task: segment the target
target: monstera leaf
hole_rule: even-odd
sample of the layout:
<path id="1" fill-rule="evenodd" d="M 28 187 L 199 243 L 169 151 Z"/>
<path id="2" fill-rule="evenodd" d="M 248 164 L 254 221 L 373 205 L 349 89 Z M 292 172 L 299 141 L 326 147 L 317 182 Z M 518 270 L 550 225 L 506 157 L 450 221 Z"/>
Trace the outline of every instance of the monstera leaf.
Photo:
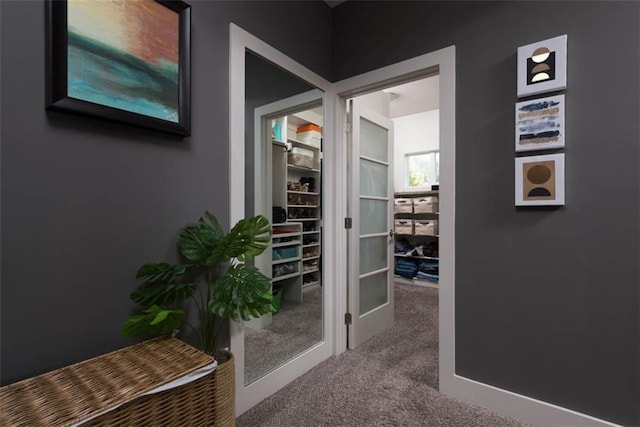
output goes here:
<path id="1" fill-rule="evenodd" d="M 167 263 L 146 263 L 137 271 L 136 278 L 144 281 L 150 284 L 161 283 L 165 283 L 169 282 L 176 277 L 185 273 L 187 266 L 183 265 L 171 265 Z"/>
<path id="2" fill-rule="evenodd" d="M 173 310 L 163 309 L 157 305 L 153 305 L 147 309 L 143 310 L 142 314 L 136 315 L 129 318 L 124 324 L 121 332 L 123 336 L 136 337 L 152 335 L 163 335 L 170 334 L 181 325 L 185 317 L 185 312 L 182 310 Z"/>
<path id="3" fill-rule="evenodd" d="M 206 211 L 203 217 L 200 218 L 197 226 L 193 226 L 185 227 L 179 234 L 177 242 L 180 254 L 190 261 L 204 264 L 208 260 L 215 249 L 216 249 L 223 234 L 222 230 L 215 216 Z"/>
<path id="4" fill-rule="evenodd" d="M 191 283 L 184 284 L 180 283 L 168 283 L 166 284 L 158 284 L 148 285 L 131 294 L 131 299 L 136 303 L 144 307 L 148 307 L 154 305 L 173 305 L 182 302 L 191 297 L 196 289 L 195 284 Z"/>
<path id="5" fill-rule="evenodd" d="M 241 220 L 225 236 L 215 216 L 206 211 L 196 224 L 182 228 L 177 237 L 178 252 L 186 260 L 184 265 L 173 265 L 166 263 L 147 263 L 138 270 L 136 277 L 146 282 L 131 294 L 131 299 L 142 307 L 142 311 L 128 319 L 122 329 L 122 335 L 129 336 L 162 335 L 172 333 L 184 323 L 198 336 L 201 349 L 210 354 L 216 350 L 216 338 L 220 329 L 217 317 L 248 321 L 252 317 L 259 317 L 273 312 L 270 280 L 255 267 L 247 266 L 242 262 L 263 253 L 268 247 L 270 240 L 270 227 L 267 218 L 259 216 Z M 185 311 L 173 307 L 188 300 L 189 304 L 184 307 L 195 307 L 199 321 L 197 327 L 185 321 Z"/>
<path id="6" fill-rule="evenodd" d="M 273 312 L 272 297 L 270 290 L 270 280 L 255 267 L 249 267 L 242 264 L 235 264 L 229 268 L 227 274 L 216 282 L 213 293 L 213 297 L 209 303 L 209 309 L 215 314 L 223 318 L 230 318 L 236 321 L 248 320 L 252 317 L 259 317 Z"/>
<path id="7" fill-rule="evenodd" d="M 270 229 L 268 219 L 261 215 L 246 219 L 242 219 L 230 230 L 228 234 L 221 239 L 208 260 L 212 262 L 229 262 L 232 258 L 236 258 L 240 261 L 248 260 L 264 252 L 268 246 L 270 241 Z"/>

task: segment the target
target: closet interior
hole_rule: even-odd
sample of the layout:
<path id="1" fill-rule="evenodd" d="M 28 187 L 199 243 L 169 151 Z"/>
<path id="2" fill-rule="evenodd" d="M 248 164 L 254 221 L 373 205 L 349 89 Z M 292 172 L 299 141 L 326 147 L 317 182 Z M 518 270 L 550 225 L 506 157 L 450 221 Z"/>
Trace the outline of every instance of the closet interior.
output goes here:
<path id="1" fill-rule="evenodd" d="M 282 298 L 302 303 L 304 292 L 320 286 L 322 246 L 321 241 L 321 179 L 322 107 L 314 108 L 276 118 L 272 120 L 272 216 L 272 282 L 275 294 L 282 293 Z"/>
<path id="2" fill-rule="evenodd" d="M 394 137 L 393 183 L 394 193 L 393 217 L 394 231 L 394 281 L 398 283 L 407 283 L 424 286 L 437 287 L 439 280 L 439 76 L 432 76 L 358 97 L 359 102 L 364 102 L 367 106 L 393 121 Z"/>
<path id="3" fill-rule="evenodd" d="M 261 150 L 257 157 L 261 159 L 264 170 L 256 189 L 262 192 L 260 206 L 271 221 L 271 244 L 268 251 L 260 257 L 259 266 L 271 279 L 275 313 L 245 323 L 245 384 L 250 384 L 323 340 L 322 315 L 322 155 L 323 97 L 312 91 L 304 94 L 297 95 L 257 109 L 256 116 L 256 128 L 261 130 L 258 140 Z"/>

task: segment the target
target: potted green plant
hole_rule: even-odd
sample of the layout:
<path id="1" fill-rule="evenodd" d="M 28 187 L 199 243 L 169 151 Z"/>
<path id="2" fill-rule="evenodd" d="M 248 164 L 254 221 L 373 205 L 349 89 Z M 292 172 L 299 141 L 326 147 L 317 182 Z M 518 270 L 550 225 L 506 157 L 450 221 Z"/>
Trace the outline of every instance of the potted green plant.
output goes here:
<path id="1" fill-rule="evenodd" d="M 221 325 L 220 319 L 245 320 L 273 313 L 270 280 L 257 267 L 249 265 L 245 262 L 264 252 L 270 241 L 270 228 L 268 219 L 260 215 L 240 220 L 226 235 L 222 230 L 215 216 L 207 211 L 197 224 L 181 228 L 177 238 L 177 247 L 183 262 L 175 265 L 164 263 L 146 263 L 138 271 L 135 278 L 145 281 L 140 288 L 131 294 L 131 299 L 140 306 L 142 312 L 129 318 L 121 329 L 124 336 L 142 336 L 175 334 L 183 324 L 192 329 L 197 337 L 201 350 L 217 358 L 222 357 L 218 353 L 217 340 Z M 187 319 L 187 311 L 195 308 L 199 324 L 191 324 Z"/>

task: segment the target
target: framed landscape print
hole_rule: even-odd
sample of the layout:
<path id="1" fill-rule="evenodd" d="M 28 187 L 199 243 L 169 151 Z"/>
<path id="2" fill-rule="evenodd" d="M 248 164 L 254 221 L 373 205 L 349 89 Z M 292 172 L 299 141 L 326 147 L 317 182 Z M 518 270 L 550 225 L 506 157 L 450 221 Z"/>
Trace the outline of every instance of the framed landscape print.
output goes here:
<path id="1" fill-rule="evenodd" d="M 561 148 L 565 146 L 565 95 L 552 96 L 554 97 L 540 98 L 516 103 L 515 112 L 515 152 L 525 151 Z"/>
<path id="2" fill-rule="evenodd" d="M 565 204 L 564 181 L 564 153 L 559 154 L 545 155 L 536 156 L 520 157 L 515 159 L 515 206 L 560 206 Z"/>
<path id="3" fill-rule="evenodd" d="M 47 108 L 93 116 L 186 136 L 190 135 L 190 6 L 181 1 L 131 0 L 67 0 L 63 1 L 49 0 L 47 4 Z"/>
<path id="4" fill-rule="evenodd" d="M 560 90 L 567 88 L 567 35 L 563 35 L 524 46 L 518 48 L 517 59 L 517 96 L 521 97 Z"/>

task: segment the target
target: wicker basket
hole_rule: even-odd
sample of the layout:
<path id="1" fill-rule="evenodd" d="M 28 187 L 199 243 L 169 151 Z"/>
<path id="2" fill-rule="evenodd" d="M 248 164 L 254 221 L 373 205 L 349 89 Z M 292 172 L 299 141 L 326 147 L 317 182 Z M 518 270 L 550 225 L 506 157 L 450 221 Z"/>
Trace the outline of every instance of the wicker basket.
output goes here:
<path id="1" fill-rule="evenodd" d="M 145 394 L 150 391 L 212 363 L 213 358 L 175 338 L 164 337 L 148 341 L 0 388 L 0 426 L 69 426 L 73 425 L 100 426 L 235 426 L 234 397 L 235 392 L 233 359 L 199 379 L 171 389 L 151 394 Z"/>
<path id="2" fill-rule="evenodd" d="M 215 406 L 214 415 L 214 421 L 213 425 L 222 427 L 235 426 L 235 363 L 232 353 L 228 353 L 228 360 L 221 363 L 217 367 L 213 381 L 215 384 L 215 397 L 212 404 Z"/>

